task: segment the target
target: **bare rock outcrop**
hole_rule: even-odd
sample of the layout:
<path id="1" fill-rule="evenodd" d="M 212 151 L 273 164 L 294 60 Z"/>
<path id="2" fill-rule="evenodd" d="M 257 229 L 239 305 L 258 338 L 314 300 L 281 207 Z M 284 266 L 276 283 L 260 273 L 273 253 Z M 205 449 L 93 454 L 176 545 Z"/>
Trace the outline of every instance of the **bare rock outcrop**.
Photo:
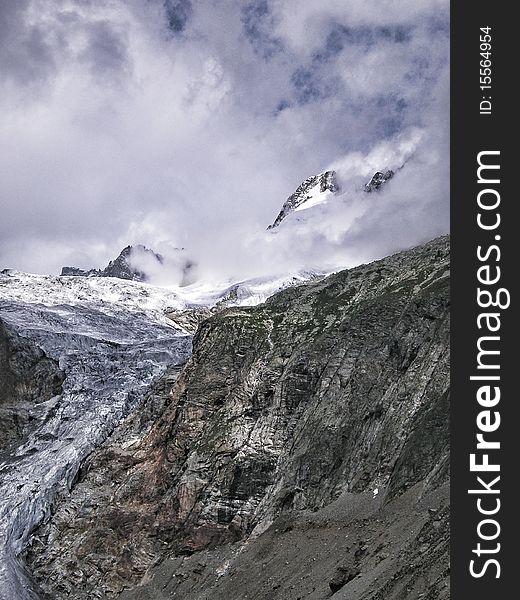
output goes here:
<path id="1" fill-rule="evenodd" d="M 32 411 L 35 404 L 44 402 L 61 393 L 61 388 L 64 378 L 64 374 L 59 368 L 57 362 L 47 357 L 45 353 L 35 344 L 19 335 L 8 327 L 0 318 L 0 452 L 15 441 L 22 439 L 33 417 Z"/>

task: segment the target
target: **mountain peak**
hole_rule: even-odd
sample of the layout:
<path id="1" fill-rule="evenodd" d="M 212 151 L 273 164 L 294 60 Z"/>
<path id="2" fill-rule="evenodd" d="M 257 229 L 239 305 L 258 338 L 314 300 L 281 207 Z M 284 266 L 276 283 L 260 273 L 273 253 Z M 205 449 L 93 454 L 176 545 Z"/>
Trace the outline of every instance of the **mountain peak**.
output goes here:
<path id="1" fill-rule="evenodd" d="M 102 270 L 98 269 L 83 270 L 75 267 L 62 267 L 61 276 L 94 277 L 114 277 L 122 279 L 138 281 L 142 282 L 147 281 L 148 277 L 146 273 L 135 267 L 132 263 L 134 258 L 143 256 L 159 264 L 163 263 L 163 257 L 152 250 L 141 244 L 134 246 L 128 245 L 122 250 L 117 258 L 109 262 L 107 266 Z"/>
<path id="2" fill-rule="evenodd" d="M 301 210 L 326 201 L 330 195 L 335 194 L 340 190 L 336 177 L 336 171 L 326 171 L 306 179 L 299 185 L 295 192 L 288 197 L 280 212 L 273 223 L 267 229 L 272 229 L 278 226 L 287 215 L 297 210 Z"/>
<path id="3" fill-rule="evenodd" d="M 374 174 L 369 182 L 365 186 L 365 191 L 368 193 L 379 190 L 383 184 L 384 184 L 393 177 L 395 173 L 391 169 L 384 172 L 378 171 Z"/>
<path id="4" fill-rule="evenodd" d="M 164 259 L 161 255 L 148 248 L 140 244 L 136 246 L 128 246 L 123 249 L 117 258 L 109 263 L 100 276 L 109 277 L 114 277 L 142 282 L 148 279 L 147 274 L 132 264 L 132 258 L 143 257 L 150 259 L 155 263 L 162 264 Z"/>
<path id="5" fill-rule="evenodd" d="M 303 210 L 319 204 L 326 203 L 332 196 L 337 194 L 341 191 L 337 179 L 336 171 L 329 170 L 305 179 L 291 195 L 287 198 L 274 222 L 266 229 L 270 230 L 276 228 L 287 216 L 293 212 Z M 389 169 L 385 171 L 376 171 L 368 183 L 365 184 L 364 191 L 368 193 L 375 191 L 379 191 L 382 186 L 395 175 L 394 171 Z"/>

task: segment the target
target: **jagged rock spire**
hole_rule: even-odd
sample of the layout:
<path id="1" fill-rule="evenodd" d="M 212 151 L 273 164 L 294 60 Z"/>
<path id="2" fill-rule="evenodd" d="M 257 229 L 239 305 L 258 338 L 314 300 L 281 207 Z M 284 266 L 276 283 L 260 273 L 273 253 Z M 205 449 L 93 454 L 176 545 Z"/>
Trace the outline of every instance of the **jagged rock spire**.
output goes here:
<path id="1" fill-rule="evenodd" d="M 373 176 L 369 182 L 365 186 L 365 191 L 370 194 L 373 191 L 380 190 L 381 186 L 394 176 L 394 171 L 388 170 L 385 172 L 377 171 Z"/>

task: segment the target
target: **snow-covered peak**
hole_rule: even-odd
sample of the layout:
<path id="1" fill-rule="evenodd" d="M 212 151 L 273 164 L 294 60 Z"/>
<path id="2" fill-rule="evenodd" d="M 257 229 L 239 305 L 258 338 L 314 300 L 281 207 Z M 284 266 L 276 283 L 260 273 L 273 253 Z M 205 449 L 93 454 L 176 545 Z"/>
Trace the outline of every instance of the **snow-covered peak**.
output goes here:
<path id="1" fill-rule="evenodd" d="M 292 213 L 296 212 L 305 211 L 316 206 L 326 204 L 333 196 L 348 194 L 348 189 L 340 189 L 336 172 L 337 171 L 329 170 L 314 176 L 310 177 L 303 181 L 293 194 L 284 203 L 281 210 L 273 223 L 268 227 L 268 231 L 279 226 L 284 219 Z M 370 180 L 364 185 L 364 191 L 370 193 L 374 191 L 378 191 L 384 184 L 394 176 L 394 171 L 390 170 L 376 171 Z"/>
<path id="2" fill-rule="evenodd" d="M 299 285 L 316 278 L 323 277 L 325 273 L 309 270 L 291 274 L 282 274 L 270 277 L 259 277 L 237 282 L 222 282 L 216 283 L 198 282 L 180 289 L 179 291 L 187 305 L 191 308 L 197 307 L 220 308 L 235 306 L 253 306 L 264 302 L 271 296 L 285 288 Z"/>
<path id="3" fill-rule="evenodd" d="M 278 226 L 286 216 L 295 211 L 299 211 L 304 210 L 313 206 L 327 202 L 331 196 L 339 192 L 339 186 L 336 179 L 336 171 L 326 171 L 317 175 L 308 178 L 301 183 L 293 194 L 289 196 L 275 220 L 267 229 L 272 229 Z"/>

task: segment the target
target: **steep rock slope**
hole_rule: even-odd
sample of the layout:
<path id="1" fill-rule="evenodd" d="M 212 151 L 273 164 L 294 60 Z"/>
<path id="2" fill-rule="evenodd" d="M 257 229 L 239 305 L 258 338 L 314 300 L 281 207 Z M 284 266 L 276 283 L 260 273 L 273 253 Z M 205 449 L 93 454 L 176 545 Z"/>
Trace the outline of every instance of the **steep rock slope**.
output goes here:
<path id="1" fill-rule="evenodd" d="M 69 499 L 60 506 L 49 523 L 37 532 L 29 560 L 34 575 L 45 590 L 60 598 L 123 597 L 129 599 L 286 599 L 330 597 L 363 599 L 448 598 L 448 532 L 449 240 L 443 237 L 421 247 L 302 286 L 281 291 L 259 307 L 227 309 L 202 322 L 195 337 L 193 355 L 168 395 L 155 402 L 145 426 L 128 421 L 111 442 L 91 457 Z"/>
<path id="2" fill-rule="evenodd" d="M 31 413 L 35 404 L 42 403 L 61 393 L 64 374 L 59 368 L 57 362 L 47 357 L 41 348 L 20 336 L 13 331 L 0 319 L 0 451 L 4 449 L 14 441 L 19 441 L 23 435 L 33 417 Z"/>

